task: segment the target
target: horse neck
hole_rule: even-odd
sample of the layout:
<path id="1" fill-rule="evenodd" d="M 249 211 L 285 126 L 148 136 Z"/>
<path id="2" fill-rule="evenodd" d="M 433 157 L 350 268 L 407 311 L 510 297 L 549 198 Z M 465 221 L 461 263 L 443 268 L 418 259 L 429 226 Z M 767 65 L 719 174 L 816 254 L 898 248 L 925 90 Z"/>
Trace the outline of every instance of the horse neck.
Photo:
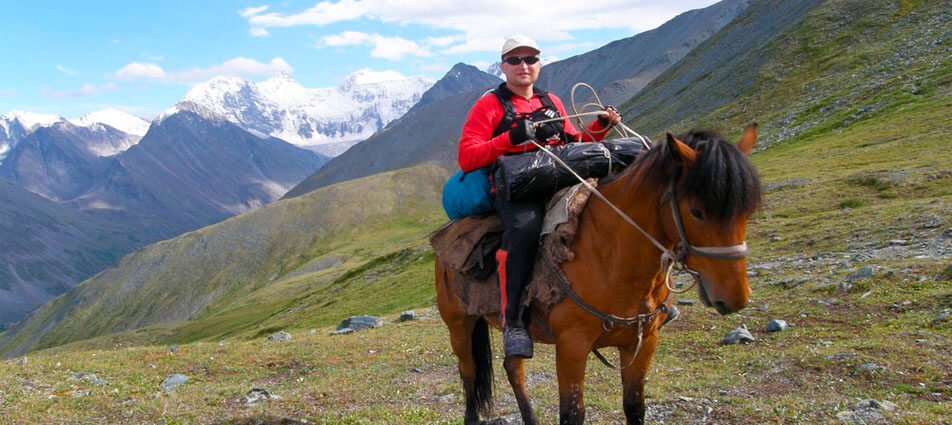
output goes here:
<path id="1" fill-rule="evenodd" d="M 659 293 L 661 285 L 660 260 L 661 252 L 647 237 L 632 226 L 603 201 L 593 197 L 589 202 L 579 224 L 578 236 L 572 247 L 579 264 L 583 264 L 589 276 L 596 274 L 597 278 L 583 277 L 584 285 L 590 289 L 585 292 L 618 294 L 620 290 L 627 294 L 626 299 L 645 299 L 649 293 Z M 665 189 L 644 184 L 644 172 L 635 170 L 598 189 L 605 197 L 628 215 L 645 231 L 665 246 L 671 245 L 664 231 L 658 206 Z M 586 275 L 581 267 L 578 271 Z"/>

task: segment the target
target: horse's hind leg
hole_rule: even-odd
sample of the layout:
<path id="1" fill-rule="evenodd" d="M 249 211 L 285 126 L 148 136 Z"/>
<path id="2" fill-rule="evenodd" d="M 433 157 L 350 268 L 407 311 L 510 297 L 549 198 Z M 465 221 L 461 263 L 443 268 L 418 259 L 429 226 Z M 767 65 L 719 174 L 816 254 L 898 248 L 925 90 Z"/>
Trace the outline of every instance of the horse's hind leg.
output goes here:
<path id="1" fill-rule="evenodd" d="M 450 274 L 437 259 L 436 274 L 436 286 L 437 298 L 440 314 L 448 329 L 452 348 L 459 361 L 459 371 L 463 384 L 466 402 L 464 425 L 479 425 L 479 410 L 483 410 L 488 415 L 492 402 L 492 355 L 489 340 L 489 328 L 485 319 L 464 314 L 450 287 Z"/>
<path id="2" fill-rule="evenodd" d="M 641 348 L 636 355 L 633 347 L 620 348 L 620 361 L 621 365 L 631 364 L 620 372 L 623 385 L 623 407 L 628 425 L 641 425 L 645 423 L 646 406 L 644 400 L 644 390 L 645 378 L 648 371 L 650 362 L 657 344 L 657 332 L 656 330 L 645 335 Z M 635 360 L 631 360 L 635 354 Z"/>
<path id="3" fill-rule="evenodd" d="M 507 357 L 504 361 L 504 366 L 511 386 L 518 404 L 524 425 L 537 425 L 538 421 L 532 407 L 525 385 L 525 374 L 524 359 L 517 357 Z"/>
<path id="4" fill-rule="evenodd" d="M 452 348 L 459 360 L 459 371 L 463 384 L 466 403 L 464 425 L 479 425 L 478 413 L 479 403 L 476 392 L 477 368 L 472 351 L 473 344 L 472 333 L 475 328 L 476 322 L 475 317 L 465 317 L 453 324 L 447 322 L 450 334 Z"/>

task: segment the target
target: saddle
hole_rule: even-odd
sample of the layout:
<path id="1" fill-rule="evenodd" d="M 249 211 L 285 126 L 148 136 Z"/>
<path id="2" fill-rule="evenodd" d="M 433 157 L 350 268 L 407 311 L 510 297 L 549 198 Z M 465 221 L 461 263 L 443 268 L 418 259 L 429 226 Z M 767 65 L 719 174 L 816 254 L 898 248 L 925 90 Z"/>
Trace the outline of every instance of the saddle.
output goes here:
<path id="1" fill-rule="evenodd" d="M 469 315 L 483 315 L 501 312 L 500 293 L 496 269 L 495 253 L 499 246 L 503 229 L 501 222 L 496 215 L 466 217 L 451 221 L 432 234 L 429 241 L 435 253 L 447 268 L 453 271 L 451 286 L 463 310 Z M 576 236 L 579 216 L 586 206 L 591 193 L 584 185 L 578 184 L 560 190 L 548 202 L 537 256 L 524 303 L 545 311 L 564 297 L 564 292 L 559 283 L 562 272 L 559 265 L 574 258 L 569 246 Z M 587 179 L 592 186 L 598 185 L 595 179 Z"/>

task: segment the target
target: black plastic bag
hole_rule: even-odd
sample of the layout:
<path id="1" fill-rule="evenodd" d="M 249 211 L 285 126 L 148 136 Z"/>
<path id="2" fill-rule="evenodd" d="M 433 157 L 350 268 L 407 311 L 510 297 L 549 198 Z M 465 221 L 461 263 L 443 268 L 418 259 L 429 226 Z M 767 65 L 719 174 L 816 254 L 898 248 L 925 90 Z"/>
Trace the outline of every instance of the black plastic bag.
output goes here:
<path id="1" fill-rule="evenodd" d="M 493 165 L 493 185 L 496 195 L 508 201 L 521 200 L 545 200 L 560 189 L 578 183 L 578 179 L 544 152 L 534 150 L 529 152 L 499 157 Z M 635 138 L 605 140 L 599 143 L 572 143 L 567 145 L 551 147 L 551 151 L 583 178 L 603 178 L 611 172 L 619 172 L 629 166 L 645 149 L 640 140 Z"/>
<path id="2" fill-rule="evenodd" d="M 608 175 L 610 162 L 608 149 L 599 143 L 574 143 L 558 147 L 552 150 L 562 161 L 583 178 L 600 178 Z M 550 195 L 561 188 L 578 183 L 578 179 L 568 170 L 560 164 L 557 169 L 559 173 L 558 186 Z"/>
<path id="3" fill-rule="evenodd" d="M 611 152 L 612 164 L 612 172 L 618 172 L 630 166 L 639 156 L 647 150 L 641 140 L 636 137 L 631 138 L 623 138 L 603 140 L 601 143 Z"/>
<path id="4" fill-rule="evenodd" d="M 494 164 L 493 183 L 496 195 L 508 201 L 519 200 L 543 200 L 559 189 L 559 165 L 551 158 L 543 152 L 537 150 L 515 155 L 505 155 L 498 158 Z"/>

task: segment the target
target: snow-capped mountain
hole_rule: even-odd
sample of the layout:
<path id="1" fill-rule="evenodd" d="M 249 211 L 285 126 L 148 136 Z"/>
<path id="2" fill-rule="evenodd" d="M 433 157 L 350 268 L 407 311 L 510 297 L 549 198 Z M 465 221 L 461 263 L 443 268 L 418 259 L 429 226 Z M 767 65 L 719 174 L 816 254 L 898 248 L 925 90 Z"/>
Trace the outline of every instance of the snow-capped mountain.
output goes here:
<path id="1" fill-rule="evenodd" d="M 149 130 L 150 122 L 136 115 L 114 108 L 109 108 L 102 110 L 90 113 L 78 118 L 70 120 L 75 125 L 86 127 L 91 127 L 100 124 L 108 125 L 125 133 L 141 137 Z"/>
<path id="2" fill-rule="evenodd" d="M 87 128 L 97 133 L 107 134 L 104 125 L 120 131 L 129 136 L 117 139 L 115 138 L 103 137 L 99 140 L 90 142 L 86 147 L 90 152 L 98 156 L 111 156 L 124 151 L 139 142 L 149 129 L 150 122 L 136 115 L 114 108 L 110 108 L 90 113 L 69 121 L 74 125 Z"/>
<path id="3" fill-rule="evenodd" d="M 40 114 L 19 110 L 15 110 L 0 116 L 0 164 L 13 148 L 27 135 L 37 128 L 51 125 L 56 122 L 65 120 L 60 116 L 49 114 Z"/>
<path id="4" fill-rule="evenodd" d="M 113 108 L 90 113 L 79 118 L 68 120 L 59 115 L 34 113 L 20 110 L 16 110 L 0 116 L 0 164 L 2 164 L 13 149 L 25 138 L 39 129 L 61 125 L 81 127 L 87 130 L 82 133 L 83 144 L 81 147 L 94 155 L 102 157 L 115 155 L 136 144 L 148 130 L 150 123 L 141 117 Z"/>
<path id="5" fill-rule="evenodd" d="M 422 76 L 406 77 L 394 71 L 377 72 L 365 68 L 348 76 L 338 86 L 326 88 L 306 88 L 287 74 L 279 74 L 263 82 L 251 82 L 238 77 L 222 76 L 197 85 L 188 92 L 184 100 L 163 113 L 160 120 L 181 110 L 193 111 L 203 116 L 223 118 L 249 130 L 282 139 L 298 146 L 331 156 L 338 155 L 354 144 L 369 137 L 388 123 L 402 115 L 420 100 L 421 95 L 436 82 L 433 78 Z"/>

